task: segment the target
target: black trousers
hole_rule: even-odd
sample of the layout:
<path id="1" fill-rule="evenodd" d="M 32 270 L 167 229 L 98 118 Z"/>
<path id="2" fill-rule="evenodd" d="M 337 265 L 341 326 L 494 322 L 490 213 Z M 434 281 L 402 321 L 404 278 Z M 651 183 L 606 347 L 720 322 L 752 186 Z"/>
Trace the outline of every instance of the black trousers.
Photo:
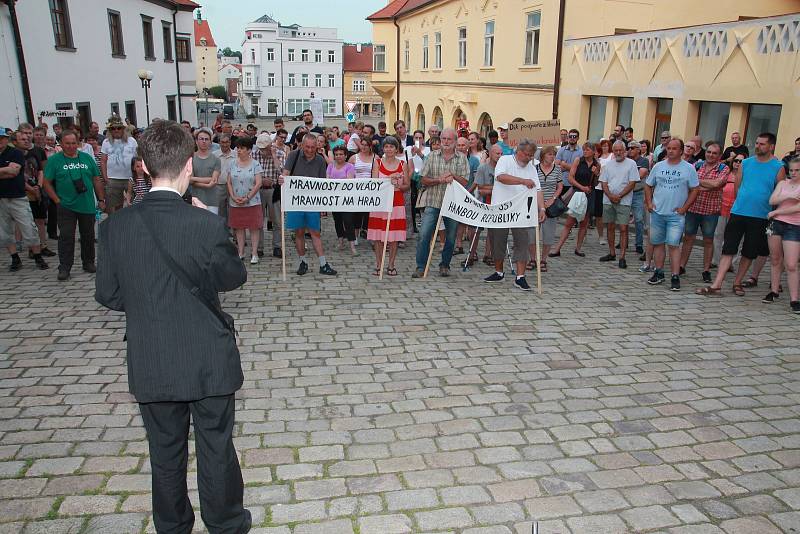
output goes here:
<path id="1" fill-rule="evenodd" d="M 243 481 L 232 439 L 234 419 L 234 394 L 207 398 L 191 402 L 166 402 L 144 403 L 139 404 L 148 439 L 152 472 L 152 492 L 154 523 L 159 534 L 190 534 L 195 520 L 187 489 L 188 440 L 190 415 L 194 425 L 198 474 L 197 475 L 202 520 L 211 534 L 237 534 L 247 532 L 250 524 L 250 513 L 243 508 Z"/>
<path id="2" fill-rule="evenodd" d="M 333 215 L 337 238 L 343 238 L 350 242 L 355 241 L 355 230 L 353 224 L 353 214 L 348 212 L 334 212 Z"/>
<path id="3" fill-rule="evenodd" d="M 369 212 L 355 212 L 351 214 L 353 218 L 353 226 L 356 231 L 361 230 L 366 231 L 368 228 Z"/>
<path id="4" fill-rule="evenodd" d="M 95 215 L 79 213 L 58 205 L 58 228 L 59 234 L 58 245 L 59 269 L 71 271 L 74 261 L 76 223 L 80 233 L 81 260 L 84 266 L 95 263 L 95 235 L 94 231 Z"/>
<path id="5" fill-rule="evenodd" d="M 53 201 L 48 202 L 47 215 L 47 227 L 46 225 L 48 236 L 52 239 L 57 238 L 58 230 L 58 205 Z"/>

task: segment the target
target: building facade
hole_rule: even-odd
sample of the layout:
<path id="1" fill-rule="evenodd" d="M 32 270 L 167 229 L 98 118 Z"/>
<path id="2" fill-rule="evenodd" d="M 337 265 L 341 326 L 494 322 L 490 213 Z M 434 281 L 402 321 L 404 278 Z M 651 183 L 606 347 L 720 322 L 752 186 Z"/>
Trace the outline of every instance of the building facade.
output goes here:
<path id="1" fill-rule="evenodd" d="M 24 121 L 37 121 L 41 113 L 60 111 L 69 116 L 59 119 L 63 126 L 75 123 L 85 130 L 92 120 L 104 126 L 111 112 L 140 126 L 146 125 L 147 107 L 144 88 L 137 74 L 140 69 L 152 71 L 153 75 L 149 91 L 149 114 L 151 119 L 157 117 L 196 122 L 192 11 L 199 5 L 189 0 L 145 1 L 141 0 L 52 0 L 48 2 L 0 2 L 0 42 L 7 53 L 0 55 L 0 75 L 6 81 L 0 85 L 0 124 L 14 125 Z M 25 58 L 18 57 L 13 20 L 15 16 L 19 29 L 19 41 Z M 50 125 L 56 120 L 47 114 L 43 119 Z M 27 75 L 27 84 L 22 73 L 23 68 Z"/>
<path id="2" fill-rule="evenodd" d="M 312 100 L 320 100 L 325 116 L 342 116 L 342 41 L 337 38 L 337 29 L 304 27 L 298 25 L 284 26 L 266 15 L 245 26 L 245 39 L 242 45 L 242 103 L 247 114 L 270 117 L 277 116 L 296 116 L 301 114 L 303 109 L 310 108 Z"/>
<path id="3" fill-rule="evenodd" d="M 242 65 L 237 63 L 226 63 L 220 66 L 218 76 L 221 84 L 226 88 L 227 98 L 227 102 L 232 103 L 237 101 L 239 97 L 240 86 L 242 79 Z M 237 60 L 237 58 L 224 58 L 229 59 Z"/>
<path id="4" fill-rule="evenodd" d="M 373 53 L 371 45 L 353 44 L 348 44 L 343 46 L 343 83 L 345 107 L 344 112 L 353 111 L 357 118 L 366 117 L 380 117 L 384 115 L 383 102 L 381 96 L 372 86 Z M 350 105 L 354 105 L 351 111 Z"/>
<path id="5" fill-rule="evenodd" d="M 219 70 L 218 51 L 208 21 L 203 19 L 199 9 L 196 18 L 194 21 L 194 36 L 196 79 L 198 91 L 215 86 L 221 85 L 218 75 Z"/>
<path id="6" fill-rule="evenodd" d="M 636 33 L 694 24 L 715 24 L 738 18 L 774 16 L 800 10 L 798 0 L 765 0 L 755 3 L 742 0 L 723 0 L 701 4 L 693 0 L 674 0 L 667 6 L 655 0 L 620 2 L 616 0 L 517 0 L 510 2 L 495 0 L 396 0 L 368 17 L 373 26 L 373 86 L 382 96 L 386 109 L 388 123 L 396 117 L 405 119 L 410 126 L 423 129 L 432 122 L 452 127 L 463 112 L 473 129 L 484 133 L 497 125 L 517 119 L 536 120 L 555 118 L 573 110 L 557 99 L 571 90 L 580 90 L 574 84 L 579 83 L 566 69 L 583 68 L 583 62 L 558 64 L 557 57 L 566 58 L 566 41 L 608 35 Z M 570 126 L 571 117 L 567 114 L 561 124 Z"/>

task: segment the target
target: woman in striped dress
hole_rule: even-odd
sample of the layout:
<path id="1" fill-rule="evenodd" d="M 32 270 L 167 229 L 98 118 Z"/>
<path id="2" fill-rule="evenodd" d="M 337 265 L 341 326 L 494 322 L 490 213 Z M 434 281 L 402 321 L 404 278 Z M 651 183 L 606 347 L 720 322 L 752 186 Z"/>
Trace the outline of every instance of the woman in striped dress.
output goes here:
<path id="1" fill-rule="evenodd" d="M 376 257 L 376 268 L 373 275 L 380 275 L 382 254 L 384 241 L 388 241 L 388 259 L 387 276 L 397 276 L 395 265 L 398 247 L 398 243 L 406 241 L 406 218 L 404 196 L 404 192 L 410 189 L 410 168 L 396 156 L 400 151 L 400 142 L 394 137 L 387 137 L 383 143 L 384 155 L 372 172 L 372 178 L 389 179 L 394 187 L 393 209 L 391 213 L 375 212 L 370 213 L 367 239 L 372 241 Z M 389 221 L 389 231 L 386 233 L 387 217 Z"/>
<path id="2" fill-rule="evenodd" d="M 372 177 L 374 171 L 377 167 L 379 160 L 373 152 L 372 138 L 368 136 L 364 136 L 358 139 L 358 143 L 359 151 L 348 160 L 355 167 L 355 178 L 359 179 Z M 367 230 L 368 226 L 369 212 L 353 212 L 353 226 L 355 230 L 357 238 L 360 234 L 363 239 L 367 239 Z M 358 243 L 356 239 L 356 246 Z"/>

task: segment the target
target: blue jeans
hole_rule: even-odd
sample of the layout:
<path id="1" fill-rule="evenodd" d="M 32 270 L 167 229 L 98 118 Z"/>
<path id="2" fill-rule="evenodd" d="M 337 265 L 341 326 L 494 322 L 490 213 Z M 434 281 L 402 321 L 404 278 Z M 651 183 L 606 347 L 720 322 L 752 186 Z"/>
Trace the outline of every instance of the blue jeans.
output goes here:
<path id="1" fill-rule="evenodd" d="M 644 247 L 645 214 L 644 207 L 644 190 L 633 192 L 632 202 L 631 206 L 635 224 L 635 231 L 636 235 L 635 240 L 635 247 Z"/>
<path id="2" fill-rule="evenodd" d="M 416 264 L 418 270 L 423 271 L 426 265 L 430 248 L 430 242 L 434 232 L 439 215 L 441 209 L 426 207 L 422 215 L 419 237 L 416 252 Z M 458 226 L 457 222 L 448 218 L 443 218 L 446 238 L 444 248 L 442 252 L 440 267 L 445 267 L 449 268 L 455 245 L 456 230 Z"/>
<path id="3" fill-rule="evenodd" d="M 664 244 L 675 247 L 679 246 L 684 233 L 685 221 L 685 216 L 674 213 L 667 215 L 661 215 L 653 211 L 650 216 L 650 242 L 654 245 L 660 245 Z"/>

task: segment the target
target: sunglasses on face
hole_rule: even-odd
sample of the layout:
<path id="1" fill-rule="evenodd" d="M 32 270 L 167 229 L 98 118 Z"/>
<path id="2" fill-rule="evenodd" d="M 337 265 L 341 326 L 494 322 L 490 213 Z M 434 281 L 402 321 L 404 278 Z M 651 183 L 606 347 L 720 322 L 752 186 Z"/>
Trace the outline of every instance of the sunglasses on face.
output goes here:
<path id="1" fill-rule="evenodd" d="M 579 136 L 572 134 L 574 135 L 569 135 L 568 137 L 572 139 L 577 139 L 578 137 Z"/>

